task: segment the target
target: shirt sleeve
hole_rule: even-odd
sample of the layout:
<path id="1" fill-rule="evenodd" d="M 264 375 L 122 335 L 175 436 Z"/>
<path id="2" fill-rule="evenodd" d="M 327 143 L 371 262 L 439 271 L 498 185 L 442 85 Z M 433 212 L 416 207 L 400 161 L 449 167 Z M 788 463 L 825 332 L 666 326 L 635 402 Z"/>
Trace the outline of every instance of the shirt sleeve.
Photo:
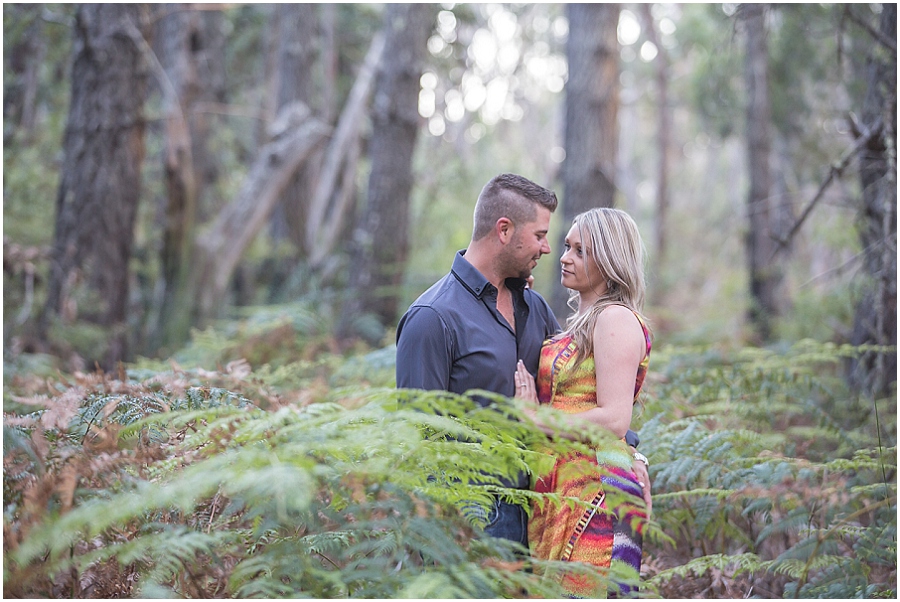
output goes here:
<path id="1" fill-rule="evenodd" d="M 411 307 L 398 324 L 397 339 L 396 374 L 397 387 L 430 390 L 449 390 L 451 368 L 453 363 L 452 344 L 452 333 L 440 316 L 431 307 Z"/>

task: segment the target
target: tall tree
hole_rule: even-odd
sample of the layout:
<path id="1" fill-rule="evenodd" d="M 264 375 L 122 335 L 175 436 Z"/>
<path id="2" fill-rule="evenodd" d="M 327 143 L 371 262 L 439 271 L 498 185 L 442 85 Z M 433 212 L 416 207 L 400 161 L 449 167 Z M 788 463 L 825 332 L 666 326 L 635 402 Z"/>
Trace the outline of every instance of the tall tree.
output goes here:
<path id="1" fill-rule="evenodd" d="M 320 30 L 321 34 L 320 49 L 320 59 L 322 67 L 321 104 L 322 117 L 326 123 L 330 123 L 337 111 L 337 100 L 338 60 L 337 25 L 337 6 L 332 3 L 319 4 L 320 16 Z"/>
<path id="2" fill-rule="evenodd" d="M 667 250 L 667 218 L 669 210 L 669 149 L 671 145 L 672 117 L 669 105 L 669 76 L 670 62 L 667 50 L 660 40 L 650 4 L 641 4 L 642 11 L 647 30 L 648 38 L 658 49 L 658 54 L 654 62 L 655 78 L 657 94 L 657 116 L 658 120 L 656 141 L 657 151 L 657 168 L 656 197 L 654 270 L 656 286 L 652 288 L 652 302 L 657 303 L 661 302 L 662 289 L 660 279 L 664 271 Z"/>
<path id="3" fill-rule="evenodd" d="M 617 122 L 619 106 L 619 56 L 617 30 L 620 8 L 619 4 L 569 4 L 566 9 L 569 25 L 569 34 L 566 51 L 568 66 L 565 107 L 565 161 L 563 167 L 562 229 L 557 248 L 562 248 L 565 236 L 574 216 L 593 207 L 610 207 L 614 206 L 616 187 L 615 180 L 618 140 Z M 567 315 L 567 290 L 555 279 L 551 306 L 558 316 Z"/>
<path id="4" fill-rule="evenodd" d="M 163 172 L 166 189 L 165 208 L 163 212 L 163 242 L 161 248 L 161 284 L 155 304 L 156 315 L 150 320 L 154 345 L 181 342 L 189 331 L 190 309 L 189 271 L 200 197 L 204 189 L 213 185 L 216 175 L 216 162 L 209 146 L 210 124 L 207 112 L 201 109 L 204 104 L 222 102 L 224 98 L 222 12 L 217 10 L 198 10 L 190 5 L 169 4 L 162 6 L 156 36 L 160 72 L 156 74 L 162 89 L 164 120 Z"/>
<path id="5" fill-rule="evenodd" d="M 102 356 L 91 358 L 108 367 L 128 357 L 128 330 L 126 322 L 129 296 L 129 263 L 141 184 L 141 169 L 144 156 L 144 122 L 143 106 L 146 90 L 147 70 L 140 46 L 144 43 L 148 11 L 145 4 L 83 4 L 77 9 L 74 26 L 71 102 L 63 145 L 64 159 L 57 199 L 56 220 L 48 295 L 41 321 L 41 331 L 45 336 L 52 316 L 74 317 L 77 303 L 82 303 L 81 316 L 109 329 L 108 347 Z M 81 292 L 82 282 L 87 294 Z"/>
<path id="6" fill-rule="evenodd" d="M 761 341 L 768 341 L 772 335 L 772 320 L 778 314 L 777 295 L 778 274 L 773 260 L 774 244 L 771 227 L 771 180 L 770 157 L 772 144 L 771 139 L 771 110 L 769 92 L 769 78 L 765 4 L 743 4 L 740 13 L 746 34 L 745 75 L 747 88 L 746 131 L 749 183 L 747 202 L 748 228 L 746 239 L 750 295 L 749 319 Z"/>
<path id="7" fill-rule="evenodd" d="M 867 89 L 860 117 L 858 138 L 869 138 L 859 154 L 859 174 L 862 191 L 862 198 L 857 223 L 863 254 L 863 265 L 868 280 L 856 308 L 852 342 L 857 345 L 865 344 L 885 346 L 897 345 L 897 198 L 896 153 L 897 119 L 896 42 L 897 4 L 883 4 L 881 18 L 867 67 Z M 850 381 L 857 389 L 871 396 L 887 396 L 891 391 L 891 384 L 896 382 L 896 349 L 892 352 L 874 351 L 865 353 L 854 363 Z"/>
<path id="8" fill-rule="evenodd" d="M 39 82 L 39 70 L 44 59 L 46 44 L 44 29 L 44 21 L 41 15 L 42 6 L 38 4 L 4 5 L 4 20 L 8 19 L 22 28 L 15 32 L 15 38 L 8 52 L 4 52 L 4 67 L 14 77 L 4 78 L 4 98 L 3 102 L 4 122 L 4 143 L 8 142 L 17 128 L 25 132 L 26 137 L 30 135 L 35 123 Z"/>
<path id="9" fill-rule="evenodd" d="M 343 306 L 339 329 L 341 337 L 348 338 L 360 334 L 356 320 L 364 313 L 374 314 L 382 326 L 396 321 L 400 296 L 399 289 L 405 268 L 409 242 L 409 217 L 412 180 L 412 159 L 419 128 L 418 97 L 427 39 L 433 25 L 435 8 L 428 4 L 387 4 L 384 17 L 385 47 L 375 85 L 372 113 L 373 131 L 369 149 L 372 165 L 368 183 L 367 203 L 355 230 L 352 243 L 349 291 Z"/>
<path id="10" fill-rule="evenodd" d="M 320 114 L 314 101 L 313 69 L 319 54 L 318 48 L 316 4 L 276 4 L 274 16 L 278 35 L 275 75 L 277 79 L 277 110 L 292 102 L 301 102 Z M 301 166 L 284 191 L 272 216 L 272 230 L 276 237 L 286 237 L 300 250 L 305 250 L 305 217 L 308 201 L 314 185 L 317 164 L 321 162 L 321 152 L 315 153 Z"/>

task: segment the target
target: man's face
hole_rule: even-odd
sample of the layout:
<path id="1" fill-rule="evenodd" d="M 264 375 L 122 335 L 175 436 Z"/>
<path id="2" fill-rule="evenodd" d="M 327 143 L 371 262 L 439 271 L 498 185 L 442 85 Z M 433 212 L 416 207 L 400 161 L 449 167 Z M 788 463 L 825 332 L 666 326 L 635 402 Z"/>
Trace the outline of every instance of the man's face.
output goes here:
<path id="1" fill-rule="evenodd" d="M 508 273 L 507 277 L 515 277 L 527 279 L 531 274 L 541 256 L 550 253 L 551 249 L 547 238 L 551 213 L 548 209 L 538 206 L 535 220 L 533 221 L 516 225 L 512 238 L 505 251 L 504 265 Z"/>

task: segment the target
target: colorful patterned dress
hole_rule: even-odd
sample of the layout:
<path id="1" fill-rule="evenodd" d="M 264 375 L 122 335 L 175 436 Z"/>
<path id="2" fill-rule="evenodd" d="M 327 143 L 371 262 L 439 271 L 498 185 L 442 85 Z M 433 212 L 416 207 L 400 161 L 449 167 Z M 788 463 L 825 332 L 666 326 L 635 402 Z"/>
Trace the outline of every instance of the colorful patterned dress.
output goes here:
<path id="1" fill-rule="evenodd" d="M 624 441 L 598 450 L 593 458 L 577 451 L 558 458 L 552 471 L 537 480 L 534 491 L 576 498 L 588 503 L 590 507 L 548 503 L 542 508 L 535 503 L 529 523 L 529 539 L 531 551 L 534 558 L 589 563 L 596 566 L 636 577 L 640 570 L 643 525 L 646 515 L 641 488 L 633 471 L 630 450 Z M 582 412 L 596 407 L 596 375 L 593 355 L 575 367 L 576 346 L 571 336 L 562 335 L 545 342 L 542 349 L 537 381 L 538 396 L 541 404 L 550 403 L 554 408 L 567 413 Z M 584 598 L 612 597 L 616 592 L 607 592 L 606 582 L 589 576 L 566 573 L 562 578 L 562 585 L 571 597 Z M 645 336 L 647 352 L 637 371 L 634 393 L 636 401 L 646 375 L 651 345 L 649 330 L 638 315 Z M 607 512 L 607 496 L 618 501 L 615 514 Z M 627 594 L 632 588 L 620 583 L 621 594 Z"/>

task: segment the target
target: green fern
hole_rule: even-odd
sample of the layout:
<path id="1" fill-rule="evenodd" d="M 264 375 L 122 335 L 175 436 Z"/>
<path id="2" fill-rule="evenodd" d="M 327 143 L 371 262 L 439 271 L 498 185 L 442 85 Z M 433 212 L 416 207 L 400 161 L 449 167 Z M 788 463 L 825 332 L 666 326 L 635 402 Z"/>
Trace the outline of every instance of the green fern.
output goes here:
<path id="1" fill-rule="evenodd" d="M 484 409 L 470 397 L 372 387 L 374 381 L 390 387 L 390 350 L 363 356 L 336 372 L 333 358 L 262 366 L 249 375 L 193 369 L 129 370 L 129 382 L 89 387 L 70 427 L 57 431 L 5 426 L 4 453 L 16 471 L 4 470 L 5 518 L 13 533 L 29 532 L 4 558 L 6 582 L 12 592 L 32 595 L 52 590 L 50 584 L 114 566 L 129 566 L 141 576 L 131 594 L 212 597 L 448 597 L 562 596 L 555 576 L 562 570 L 598 573 L 597 569 L 576 564 L 532 561 L 526 566 L 512 544 L 484 537 L 478 520 L 460 508 L 488 507 L 494 495 L 520 504 L 584 504 L 579 500 L 504 488 L 500 481 L 522 471 L 535 476 L 552 466 L 553 455 L 607 441 L 599 430 L 584 429 L 585 442 L 554 441 L 522 419 L 521 408 L 502 397 L 482 393 L 493 405 Z M 839 407 L 848 394 L 834 375 L 836 364 L 856 350 L 803 342 L 786 351 L 667 349 L 656 351 L 641 421 L 642 450 L 650 457 L 655 511 L 645 531 L 645 595 L 678 593 L 678 584 L 712 579 L 712 567 L 738 591 L 751 592 L 753 583 L 769 582 L 770 591 L 792 595 L 887 595 L 896 587 L 896 423 L 852 427 Z M 31 515 L 23 514 L 24 491 L 39 478 L 50 484 L 75 466 L 82 476 L 67 513 L 53 490 Z M 103 478 L 92 472 L 86 434 L 116 424 L 117 444 L 107 448 Z M 279 401 L 293 385 L 316 382 L 332 386 L 302 393 L 305 405 Z M 229 339 L 210 333 L 196 339 L 205 346 Z M 245 339 L 265 332 L 247 327 L 239 334 Z M 36 421 L 53 410 L 50 406 L 29 415 Z M 44 448 L 33 445 L 31 436 L 46 438 Z M 838 454 L 824 452 L 826 444 L 839 444 Z M 60 395 L 74 385 L 58 383 Z"/>

